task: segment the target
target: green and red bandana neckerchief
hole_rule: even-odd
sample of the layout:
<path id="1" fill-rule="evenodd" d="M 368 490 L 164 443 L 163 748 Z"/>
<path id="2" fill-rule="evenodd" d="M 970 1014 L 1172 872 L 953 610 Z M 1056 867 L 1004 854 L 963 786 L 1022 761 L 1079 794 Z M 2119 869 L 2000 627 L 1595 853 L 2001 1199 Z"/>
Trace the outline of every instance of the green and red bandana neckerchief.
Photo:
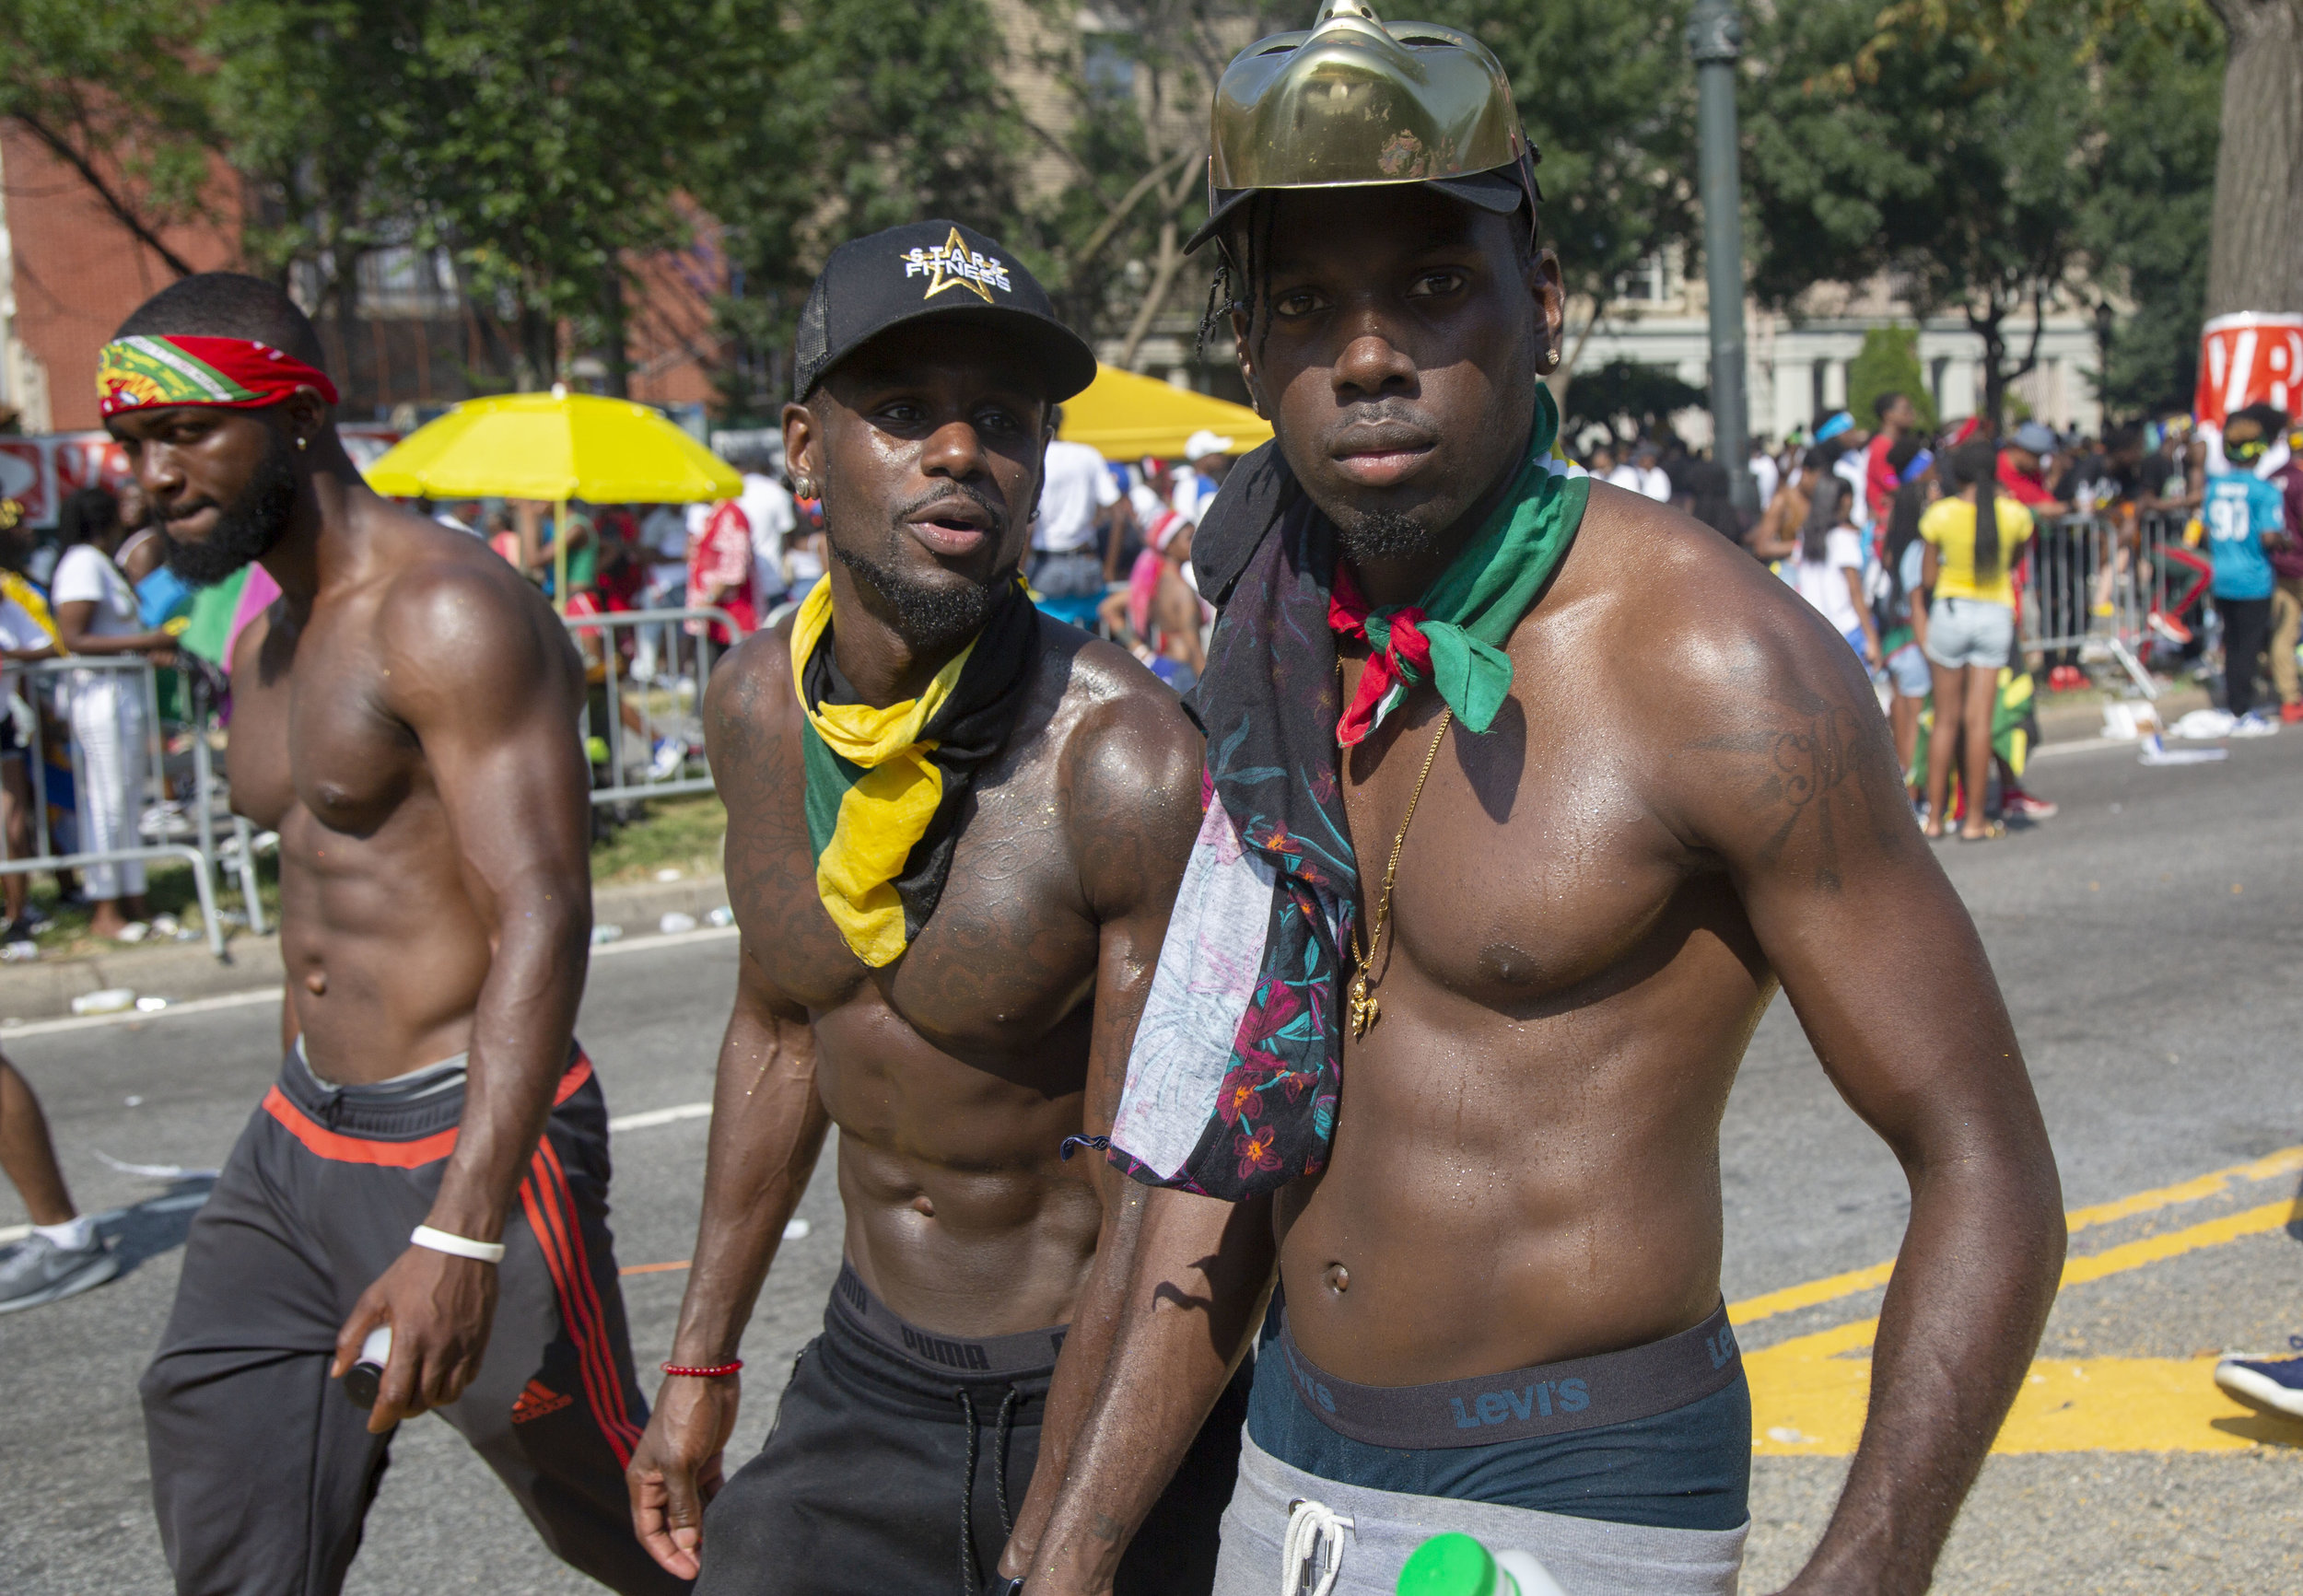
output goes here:
<path id="1" fill-rule="evenodd" d="M 1563 558 L 1588 500 L 1589 478 L 1571 472 L 1556 449 L 1557 415 L 1547 389 L 1538 386 L 1537 419 L 1526 460 L 1490 519 L 1415 605 L 1371 608 L 1339 553 L 1329 597 L 1329 626 L 1339 635 L 1365 642 L 1373 652 L 1355 695 L 1337 723 L 1338 742 L 1347 748 L 1364 740 L 1420 681 L 1431 680 L 1466 730 L 1485 734 L 1509 692 L 1514 670 L 1502 647 Z"/>
<path id="2" fill-rule="evenodd" d="M 1588 479 L 1553 451 L 1558 414 L 1541 388 L 1528 453 L 1497 512 L 1417 605 L 1374 612 L 1352 603 L 1334 528 L 1305 496 L 1281 507 L 1231 588 L 1194 698 L 1207 732 L 1203 824 L 1179 887 L 1151 991 L 1137 1026 L 1107 1156 L 1135 1179 L 1238 1201 L 1325 1167 L 1339 1105 L 1346 962 L 1362 879 L 1344 805 L 1343 749 L 1406 693 L 1409 682 L 1430 680 L 1470 731 L 1491 728 L 1512 682 L 1502 646 L 1571 547 L 1588 497 Z M 1379 685 L 1351 716 L 1340 703 L 1335 643 L 1364 630 L 1379 654 L 1364 674 Z M 1223 490 L 1246 504 L 1276 502 L 1235 471 Z"/>
<path id="3" fill-rule="evenodd" d="M 98 381 L 99 414 L 107 418 L 126 410 L 183 404 L 251 409 L 282 402 L 300 388 L 311 387 L 327 404 L 338 402 L 338 390 L 326 374 L 263 343 L 240 338 L 185 335 L 133 335 L 106 344 L 100 352 Z"/>

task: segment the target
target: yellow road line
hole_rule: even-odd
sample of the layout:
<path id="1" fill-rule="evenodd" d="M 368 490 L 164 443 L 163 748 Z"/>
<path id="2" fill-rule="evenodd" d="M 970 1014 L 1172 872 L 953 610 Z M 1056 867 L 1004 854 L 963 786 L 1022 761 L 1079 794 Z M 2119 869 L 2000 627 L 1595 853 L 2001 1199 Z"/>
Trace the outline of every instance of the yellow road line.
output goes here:
<path id="1" fill-rule="evenodd" d="M 2191 1359 L 2042 1359 L 2034 1364 L 1992 1450 L 1997 1454 L 2098 1450 L 2200 1451 L 2241 1450 L 2265 1442 L 2303 1447 L 2303 1423 L 2255 1414 L 2228 1398 L 2213 1382 L 2214 1357 Z M 1754 1455 L 1852 1455 L 1867 1410 L 1869 1360 L 1837 1357 L 1779 1357 L 1788 1348 L 1771 1348 L 1746 1359 L 1754 1392 Z"/>
<path id="2" fill-rule="evenodd" d="M 2079 1450 L 2238 1450 L 2267 1440 L 2303 1446 L 2303 1424 L 2257 1415 L 2225 1396 L 2212 1380 L 2215 1357 L 2188 1359 L 2114 1358 L 2036 1361 L 1993 1450 L 2005 1453 Z M 1744 1355 L 1753 1400 L 1755 1455 L 1847 1455 L 1854 1450 L 1866 1412 L 1871 1364 L 1844 1355 L 1871 1346 L 1879 1323 L 1874 1316 Z M 2285 1200 L 2067 1261 L 2060 1287 L 2085 1284 L 2210 1247 L 2281 1229 L 2297 1214 L 2298 1204 Z"/>
<path id="3" fill-rule="evenodd" d="M 2237 1183 L 2260 1182 L 2303 1171 L 2303 1147 L 2293 1147 L 2248 1163 L 2208 1173 L 2177 1184 L 2137 1193 L 2112 1202 L 2070 1210 L 2065 1217 L 2071 1233 L 2160 1209 L 2219 1195 Z M 1765 1318 L 1837 1299 L 1885 1286 L 1893 1273 L 1893 1259 L 1866 1267 L 1756 1296 L 1728 1306 L 1732 1323 L 1740 1327 Z"/>

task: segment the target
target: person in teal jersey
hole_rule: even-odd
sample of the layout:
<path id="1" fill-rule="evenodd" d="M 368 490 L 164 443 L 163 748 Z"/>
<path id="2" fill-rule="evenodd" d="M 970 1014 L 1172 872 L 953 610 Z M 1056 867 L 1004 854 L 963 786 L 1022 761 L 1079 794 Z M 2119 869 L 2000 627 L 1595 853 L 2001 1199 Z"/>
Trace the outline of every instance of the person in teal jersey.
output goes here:
<path id="1" fill-rule="evenodd" d="M 2287 541 L 2283 497 L 2278 485 L 2257 475 L 2254 468 L 2284 430 L 2285 414 L 2270 405 L 2256 405 L 2229 416 L 2224 434 L 2225 470 L 2208 475 L 2203 510 L 2212 564 L 2211 592 L 2224 628 L 2226 707 L 2238 720 L 2235 734 L 2267 735 L 2276 729 L 2275 720 L 2254 710 L 2258 662 L 2268 639 L 2275 577 L 2266 544 Z"/>

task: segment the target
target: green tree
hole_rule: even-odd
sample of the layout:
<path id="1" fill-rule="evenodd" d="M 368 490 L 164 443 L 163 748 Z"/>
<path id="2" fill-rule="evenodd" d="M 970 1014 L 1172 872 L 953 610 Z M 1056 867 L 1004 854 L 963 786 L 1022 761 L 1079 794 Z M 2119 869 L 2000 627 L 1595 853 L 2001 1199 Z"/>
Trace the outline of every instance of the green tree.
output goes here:
<path id="1" fill-rule="evenodd" d="M 1892 325 L 1866 330 L 1861 349 L 1848 367 L 1848 408 L 1866 428 L 1871 425 L 1879 397 L 1899 392 L 1909 398 L 1920 414 L 1922 425 L 1931 431 L 1936 424 L 1933 397 L 1917 354 L 1918 329 Z"/>
<path id="2" fill-rule="evenodd" d="M 1493 51 L 1508 75 L 1531 141 L 1539 151 L 1544 233 L 1558 254 L 1567 292 L 1589 309 L 1566 332 L 1567 348 L 1552 386 L 1563 402 L 1585 342 L 1617 299 L 1619 281 L 1642 260 L 1696 237 L 1694 84 L 1684 37 L 1689 7 L 1684 0 L 1647 7 L 1614 0 L 1436 0 L 1418 9 L 1430 19 L 1464 29 Z"/>
<path id="3" fill-rule="evenodd" d="M 1758 29 L 1759 70 L 1753 76 L 1749 183 L 1759 234 L 1753 288 L 1767 302 L 1791 307 L 1818 281 L 1858 282 L 1887 273 L 1921 315 L 1957 309 L 1983 343 L 1983 413 L 2002 416 L 2009 381 L 2035 368 L 2048 304 L 2085 259 L 2081 223 L 2090 191 L 2089 154 L 2099 148 L 2103 110 L 2086 49 L 2086 18 L 2058 8 L 2033 6 L 1995 41 L 1955 29 L 1915 29 L 1876 48 L 1876 13 L 1865 0 L 1821 0 L 1783 9 Z M 2028 310 L 2030 326 L 2019 355 L 2017 318 Z"/>
<path id="4" fill-rule="evenodd" d="M 725 226 L 731 287 L 719 303 L 719 323 L 735 354 L 720 376 L 722 413 L 733 421 L 768 422 L 789 391 L 785 358 L 808 287 L 832 250 L 846 239 L 922 216 L 946 216 L 1004 239 L 1018 213 L 1017 166 L 1026 136 L 1000 76 L 1006 52 L 994 17 L 981 0 L 731 0 L 714 21 L 707 71 L 713 88 L 683 131 L 684 187 Z"/>
<path id="5" fill-rule="evenodd" d="M 76 173 L 122 226 L 181 275 L 192 269 L 160 237 L 162 227 L 202 216 L 217 137 L 205 83 L 193 64 L 201 19 L 195 8 L 160 6 L 148 0 L 14 0 L 0 8 L 0 116 L 13 118 L 53 156 Z"/>
<path id="6" fill-rule="evenodd" d="M 2225 43 L 2214 21 L 2194 0 L 2158 0 L 2108 20 L 2096 46 L 2104 107 L 2102 137 L 2090 163 L 2093 185 L 2080 227 L 2100 321 L 2106 328 L 2099 371 L 2091 375 L 2106 405 L 2122 414 L 2188 410 L 2193 396 L 2205 304 L 2224 73 Z"/>
<path id="7" fill-rule="evenodd" d="M 1029 204 L 1022 232 L 1028 256 L 1069 320 L 1093 339 L 1116 339 L 1119 364 L 1129 367 L 1159 315 L 1205 284 L 1205 262 L 1188 262 L 1180 246 L 1205 215 L 1209 110 L 1214 87 L 1238 44 L 1305 23 L 1299 5 L 1254 0 L 1182 6 L 1172 0 L 1115 0 L 1097 8 L 1093 30 L 1076 26 L 1077 11 L 1057 0 L 1042 0 L 1035 10 L 1043 41 L 1035 64 L 1053 73 L 1065 91 L 1068 126 L 1055 128 L 1018 112 L 1034 144 L 1062 160 L 1074 180 Z"/>
<path id="8" fill-rule="evenodd" d="M 1662 430 L 1675 412 L 1709 405 L 1709 392 L 1682 380 L 1669 368 L 1617 357 L 1586 373 L 1570 388 L 1561 431 L 1562 438 L 1572 440 L 1596 425 L 1620 442 Z"/>

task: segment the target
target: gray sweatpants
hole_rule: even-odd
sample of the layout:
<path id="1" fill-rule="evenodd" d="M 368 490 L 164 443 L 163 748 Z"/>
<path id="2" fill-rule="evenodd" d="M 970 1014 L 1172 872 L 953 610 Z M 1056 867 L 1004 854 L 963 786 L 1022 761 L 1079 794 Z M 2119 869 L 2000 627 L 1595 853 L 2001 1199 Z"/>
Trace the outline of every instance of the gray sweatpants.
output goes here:
<path id="1" fill-rule="evenodd" d="M 337 1331 L 360 1295 L 403 1251 L 435 1196 L 462 1106 L 462 1070 L 347 1090 L 321 1086 L 294 1054 L 239 1140 L 189 1235 L 176 1302 L 158 1355 L 141 1382 L 155 1499 L 165 1550 L 181 1596 L 332 1596 L 342 1587 L 388 1459 L 391 1436 L 374 1436 L 328 1372 Z M 456 1403 L 439 1411 L 502 1479 L 554 1554 L 626 1596 L 670 1596 L 687 1588 L 649 1559 L 633 1533 L 622 1470 L 648 1414 L 634 1375 L 606 1217 L 609 1168 L 605 1102 L 580 1053 L 567 1070 L 503 1239 L 498 1302 L 480 1374 Z"/>
<path id="2" fill-rule="evenodd" d="M 1748 1525 L 1730 1531 L 1672 1529 L 1624 1524 L 1485 1503 L 1416 1496 L 1344 1485 L 1295 1468 L 1268 1454 L 1244 1433 L 1237 1484 L 1222 1522 L 1222 1547 L 1212 1596 L 1277 1596 L 1298 1590 L 1297 1570 L 1282 1567 L 1292 1504 L 1317 1503 L 1350 1524 L 1330 1528 L 1327 1539 L 1340 1542 L 1340 1564 L 1334 1596 L 1393 1596 L 1403 1565 L 1420 1544 L 1450 1531 L 1471 1535 L 1493 1551 L 1520 1550 L 1533 1555 L 1568 1596 L 1735 1596 Z"/>

